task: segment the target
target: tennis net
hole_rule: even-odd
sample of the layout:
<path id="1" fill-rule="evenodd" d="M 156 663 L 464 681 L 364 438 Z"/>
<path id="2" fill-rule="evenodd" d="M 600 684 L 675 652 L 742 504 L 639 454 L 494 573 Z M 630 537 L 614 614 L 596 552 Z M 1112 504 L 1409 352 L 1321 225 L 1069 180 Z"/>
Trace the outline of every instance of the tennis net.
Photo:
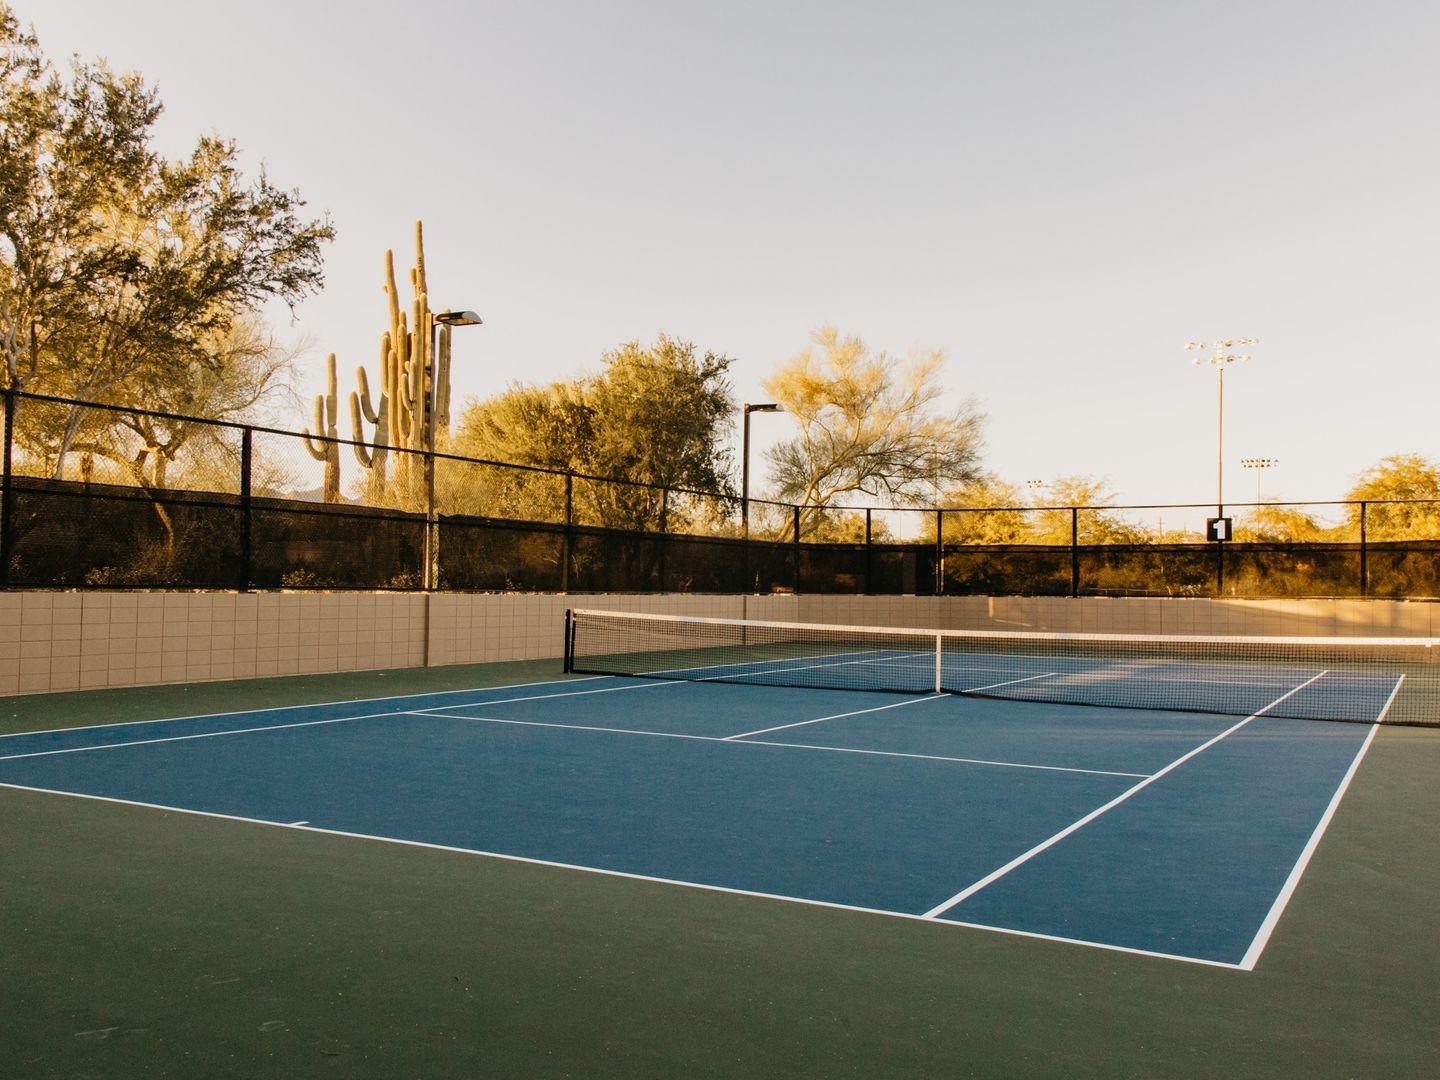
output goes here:
<path id="1" fill-rule="evenodd" d="M 661 615 L 576 609 L 566 613 L 565 666 L 566 672 L 794 687 L 922 693 L 944 692 L 1020 701 L 1374 723 L 1378 722 L 1440 726 L 1440 639 L 1192 636 L 937 630 L 827 625 Z"/>

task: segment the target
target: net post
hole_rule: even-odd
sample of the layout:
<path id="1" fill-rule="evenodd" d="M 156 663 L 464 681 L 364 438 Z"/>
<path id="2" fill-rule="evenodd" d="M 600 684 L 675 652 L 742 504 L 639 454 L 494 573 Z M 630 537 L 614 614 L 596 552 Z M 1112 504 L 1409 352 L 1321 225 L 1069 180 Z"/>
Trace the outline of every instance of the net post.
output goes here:
<path id="1" fill-rule="evenodd" d="M 250 591 L 253 572 L 252 488 L 253 464 L 253 429 L 247 426 L 242 430 L 240 477 L 240 505 L 241 513 L 239 590 L 246 592 Z"/>
<path id="2" fill-rule="evenodd" d="M 1365 541 L 1365 512 L 1369 504 L 1362 500 L 1359 506 L 1359 596 L 1369 596 L 1369 550 Z"/>
<path id="3" fill-rule="evenodd" d="M 938 694 L 942 692 L 943 682 L 943 636 L 940 632 L 936 632 L 935 639 L 935 692 Z"/>
<path id="4" fill-rule="evenodd" d="M 0 492 L 0 587 L 8 587 L 10 576 L 10 559 L 13 540 L 13 445 L 16 403 L 14 387 L 7 387 L 4 392 L 3 471 L 3 488 Z"/>
<path id="5" fill-rule="evenodd" d="M 573 673 L 574 667 L 574 623 L 573 610 L 567 607 L 564 618 L 563 671 L 564 675 Z"/>
<path id="6" fill-rule="evenodd" d="M 1070 545 L 1071 561 L 1071 597 L 1079 597 L 1079 563 L 1078 540 L 1078 521 L 1079 507 L 1071 507 L 1071 541 Z"/>
<path id="7" fill-rule="evenodd" d="M 561 577 L 560 592 L 569 594 L 570 586 L 573 540 L 572 536 L 573 514 L 573 474 L 567 472 L 565 476 L 564 491 L 564 521 L 562 537 L 561 568 Z"/>

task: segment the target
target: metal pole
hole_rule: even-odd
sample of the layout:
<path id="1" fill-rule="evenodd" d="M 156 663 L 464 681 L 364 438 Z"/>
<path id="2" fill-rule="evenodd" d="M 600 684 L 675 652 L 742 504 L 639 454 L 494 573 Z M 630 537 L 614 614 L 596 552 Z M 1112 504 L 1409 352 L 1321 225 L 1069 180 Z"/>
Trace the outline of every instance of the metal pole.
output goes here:
<path id="1" fill-rule="evenodd" d="M 748 542 L 749 538 L 749 488 L 750 466 L 750 408 L 748 404 L 743 407 L 742 464 L 742 539 Z"/>
<path id="2" fill-rule="evenodd" d="M 253 572 L 252 491 L 253 459 L 253 431 L 249 426 L 242 431 L 240 493 L 241 514 L 239 587 L 241 591 L 250 591 Z"/>
<path id="3" fill-rule="evenodd" d="M 943 564 L 943 510 L 936 509 L 936 518 L 935 566 L 934 571 L 934 595 L 939 596 L 943 594 L 944 587 Z"/>
<path id="4" fill-rule="evenodd" d="M 1080 576 L 1078 544 L 1078 521 L 1079 507 L 1071 507 L 1071 597 L 1078 597 Z"/>
<path id="5" fill-rule="evenodd" d="M 1217 596 L 1223 595 L 1224 591 L 1225 569 L 1225 552 L 1228 542 L 1221 542 L 1215 544 L 1217 551 Z M 1218 516 L 1224 518 L 1224 508 L 1223 503 L 1217 506 Z"/>
<path id="6" fill-rule="evenodd" d="M 573 484 L 573 474 L 566 472 L 565 477 L 564 506 L 564 524 L 562 536 L 561 579 L 561 593 L 568 593 L 570 589 L 571 566 L 572 558 Z"/>
<path id="7" fill-rule="evenodd" d="M 1217 516 L 1223 517 L 1223 413 L 1224 387 L 1223 380 L 1224 366 L 1217 366 L 1218 382 L 1218 414 L 1217 437 Z"/>
<path id="8" fill-rule="evenodd" d="M 800 541 L 801 519 L 801 508 L 796 504 L 793 508 L 793 544 L 792 549 L 793 553 L 794 573 L 793 581 L 794 585 L 794 592 L 798 595 L 801 591 L 801 554 Z"/>
<path id="9" fill-rule="evenodd" d="M 1360 535 L 1360 591 L 1362 597 L 1368 596 L 1369 586 L 1367 535 L 1367 513 L 1368 505 L 1366 501 L 1361 501 L 1359 505 L 1360 509 L 1359 517 Z"/>
<path id="10" fill-rule="evenodd" d="M 657 561 L 658 569 L 658 582 L 659 590 L 663 593 L 667 591 L 667 555 L 668 539 L 667 532 L 668 510 L 668 488 L 661 488 L 661 506 L 660 511 Z"/>
<path id="11" fill-rule="evenodd" d="M 4 395 L 4 407 L 3 490 L 0 494 L 0 587 L 9 587 L 11 552 L 13 540 L 13 444 L 16 404 L 14 388 L 6 388 Z"/>
<path id="12" fill-rule="evenodd" d="M 864 593 L 868 595 L 872 594 L 873 554 L 872 549 L 872 508 L 867 507 L 865 513 L 865 542 L 864 579 Z"/>
<path id="13" fill-rule="evenodd" d="M 430 344 L 429 359 L 422 374 L 423 417 L 422 422 L 424 462 L 426 490 L 426 512 L 424 542 L 424 561 L 423 588 L 427 591 L 434 589 L 437 546 L 435 511 L 435 444 L 433 395 L 434 391 L 434 373 L 433 368 L 436 349 L 437 325 L 432 316 L 427 330 Z"/>

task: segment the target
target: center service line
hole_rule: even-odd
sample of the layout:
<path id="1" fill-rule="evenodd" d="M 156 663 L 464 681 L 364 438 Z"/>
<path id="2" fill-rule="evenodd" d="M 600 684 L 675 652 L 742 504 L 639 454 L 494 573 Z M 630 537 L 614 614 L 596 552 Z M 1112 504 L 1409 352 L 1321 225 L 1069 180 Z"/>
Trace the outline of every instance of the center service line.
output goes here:
<path id="1" fill-rule="evenodd" d="M 1187 761 L 1224 739 L 1285 700 L 1313 683 L 1328 673 L 1328 669 L 1308 679 L 1234 725 L 1191 750 L 1114 798 L 961 891 L 924 913 L 922 918 L 932 920 L 1043 852 L 1171 772 Z"/>

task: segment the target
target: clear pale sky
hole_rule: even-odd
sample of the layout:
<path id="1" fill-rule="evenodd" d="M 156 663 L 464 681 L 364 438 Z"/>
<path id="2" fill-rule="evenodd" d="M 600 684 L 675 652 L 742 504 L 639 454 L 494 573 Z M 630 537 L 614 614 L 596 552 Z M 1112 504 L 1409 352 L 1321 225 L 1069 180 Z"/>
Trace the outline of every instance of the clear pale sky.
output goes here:
<path id="1" fill-rule="evenodd" d="M 979 397 L 989 414 L 987 464 L 1014 482 L 1075 472 L 1108 475 L 1127 502 L 1206 501 L 1214 496 L 1215 377 L 1181 348 L 1191 338 L 1260 336 L 1252 361 L 1227 375 L 1227 495 L 1253 497 L 1240 456 L 1278 456 L 1266 490 L 1290 498 L 1338 498 L 1358 470 L 1393 452 L 1440 454 L 1440 243 L 1440 4 L 1421 2 L 995 3 L 387 3 L 17 0 L 51 56 L 100 55 L 157 83 L 166 104 L 160 149 L 179 155 L 205 130 L 237 138 L 248 159 L 332 214 L 340 239 L 327 250 L 327 289 L 280 329 L 313 340 L 303 390 L 318 388 L 326 350 L 339 353 L 345 389 L 357 361 L 372 365 L 383 320 L 382 256 L 389 245 L 407 267 L 414 218 L 424 218 L 434 303 L 480 310 L 487 324 L 456 337 L 456 397 L 492 394 L 512 379 L 551 380 L 594 366 L 604 349 L 663 331 L 734 356 L 737 395 L 763 401 L 760 379 L 825 320 L 893 352 L 918 344 L 949 349 L 948 386 Z M 783 433 L 784 418 L 761 417 L 767 434 Z"/>

